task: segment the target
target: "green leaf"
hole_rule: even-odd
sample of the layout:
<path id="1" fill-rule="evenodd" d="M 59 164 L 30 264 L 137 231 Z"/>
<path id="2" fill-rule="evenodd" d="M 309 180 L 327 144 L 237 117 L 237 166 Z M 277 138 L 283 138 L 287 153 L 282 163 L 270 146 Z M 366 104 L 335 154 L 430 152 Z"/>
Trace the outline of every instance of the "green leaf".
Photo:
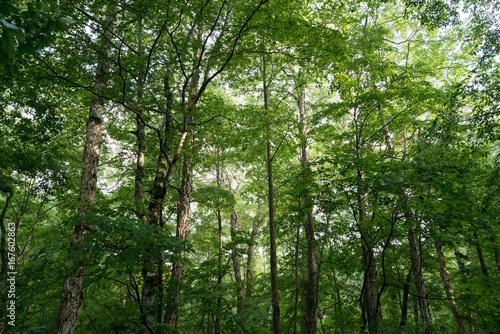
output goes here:
<path id="1" fill-rule="evenodd" d="M 8 22 L 3 19 L 0 19 L 0 21 L 7 29 L 16 30 L 22 30 L 22 29 Z"/>
<path id="2" fill-rule="evenodd" d="M 62 17 L 58 19 L 60 20 L 58 21 L 62 21 L 61 22 L 69 25 L 70 24 L 74 24 L 78 22 L 70 18 L 66 17 Z"/>

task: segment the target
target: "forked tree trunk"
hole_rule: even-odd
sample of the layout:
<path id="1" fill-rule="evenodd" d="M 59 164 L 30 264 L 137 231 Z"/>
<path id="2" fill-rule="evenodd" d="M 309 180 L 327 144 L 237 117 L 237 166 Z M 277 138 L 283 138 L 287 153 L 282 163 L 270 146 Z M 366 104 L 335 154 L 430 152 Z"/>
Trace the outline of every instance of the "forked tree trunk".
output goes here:
<path id="1" fill-rule="evenodd" d="M 317 333 L 317 324 L 316 317 L 318 301 L 318 289 L 317 285 L 318 279 L 318 273 L 317 252 L 315 243 L 314 226 L 314 219 L 312 209 L 310 202 L 310 197 L 304 188 L 304 195 L 301 199 L 301 207 L 305 212 L 304 223 L 306 238 L 307 264 L 306 299 L 305 322 L 305 332 L 313 334 Z M 302 147 L 301 158 L 301 170 L 303 174 L 303 182 L 302 187 L 307 188 L 305 183 L 309 182 L 307 175 L 310 171 L 308 166 L 309 162 L 309 146 L 307 140 L 305 97 L 305 88 L 301 88 L 297 101 L 300 117 L 300 121 L 299 134 L 304 137 L 304 143 Z"/>
<path id="2" fill-rule="evenodd" d="M 102 130 L 101 129 L 102 117 L 104 110 L 104 100 L 101 96 L 107 85 L 109 69 L 109 59 L 110 46 L 109 39 L 112 23 L 114 19 L 114 15 L 109 8 L 108 14 L 101 38 L 97 69 L 96 71 L 94 89 L 96 93 L 92 97 L 90 105 L 86 129 L 86 137 L 85 146 L 82 158 L 82 172 L 80 190 L 80 195 L 81 203 L 78 210 L 78 217 L 86 216 L 95 202 L 95 198 L 97 186 L 97 173 L 99 162 Z M 81 303 L 81 297 L 83 293 L 83 283 L 86 270 L 85 260 L 81 259 L 79 266 L 75 273 L 71 276 L 64 280 L 56 322 L 55 331 L 56 334 L 67 334 L 74 333 L 77 327 L 77 318 Z M 86 233 L 92 228 L 84 221 L 75 226 L 73 236 L 70 245 L 72 247 L 83 243 Z"/>
<path id="3" fill-rule="evenodd" d="M 182 180 L 181 185 L 178 189 L 179 195 L 179 200 L 177 212 L 176 231 L 176 237 L 178 241 L 184 242 L 186 239 L 189 221 L 193 176 L 193 160 L 194 132 L 189 129 L 189 124 L 194 122 L 194 118 L 192 115 L 193 110 L 196 106 L 195 97 L 197 95 L 200 77 L 199 69 L 195 67 L 200 55 L 201 50 L 197 49 L 194 54 L 193 61 L 193 70 L 188 89 L 188 101 L 183 107 L 186 113 L 183 124 L 183 133 L 189 133 L 187 140 L 187 148 L 183 157 L 182 176 Z M 167 299 L 167 306 L 164 318 L 164 322 L 173 327 L 177 327 L 178 315 L 178 305 L 180 298 L 181 285 L 184 267 L 181 261 L 185 258 L 185 250 L 183 245 L 182 253 L 178 254 L 180 260 L 172 264 L 172 268 Z M 198 31 L 197 38 L 201 40 L 201 31 Z"/>
<path id="4" fill-rule="evenodd" d="M 363 328 L 367 325 L 370 327 L 374 326 L 377 327 L 382 321 L 381 307 L 378 294 L 377 277 L 378 273 L 376 268 L 375 257 L 370 243 L 369 234 L 370 227 L 369 220 L 369 216 L 365 206 L 368 195 L 364 193 L 362 184 L 364 177 L 362 172 L 358 170 L 357 172 L 359 184 L 358 195 L 358 206 L 359 218 L 358 222 L 362 232 L 361 239 L 361 247 L 364 271 L 364 279 L 361 298 L 362 304 L 362 308 Z"/>
<path id="5" fill-rule="evenodd" d="M 435 246 L 439 261 L 439 268 L 441 280 L 446 294 L 449 302 L 450 308 L 455 320 L 457 327 L 459 333 L 466 333 L 462 318 L 457 308 L 454 297 L 453 292 L 451 281 L 447 271 L 445 258 L 443 249 L 441 244 L 435 240 L 431 240 Z"/>
<path id="6" fill-rule="evenodd" d="M 413 227 L 415 224 L 413 212 L 407 203 L 408 199 L 405 187 L 400 187 L 400 197 L 403 202 L 403 212 L 405 220 L 410 227 L 408 230 L 408 238 L 410 249 L 411 269 L 409 273 L 413 272 L 415 279 L 415 285 L 417 290 L 418 300 L 421 318 L 427 331 L 431 331 L 431 320 L 430 313 L 427 301 L 427 296 L 425 283 L 422 270 L 422 260 L 416 237 L 415 238 Z M 379 112 L 382 122 L 384 125 L 383 131 L 387 149 L 390 155 L 394 157 L 394 148 L 389 129 L 385 120 L 384 113 L 379 106 Z"/>

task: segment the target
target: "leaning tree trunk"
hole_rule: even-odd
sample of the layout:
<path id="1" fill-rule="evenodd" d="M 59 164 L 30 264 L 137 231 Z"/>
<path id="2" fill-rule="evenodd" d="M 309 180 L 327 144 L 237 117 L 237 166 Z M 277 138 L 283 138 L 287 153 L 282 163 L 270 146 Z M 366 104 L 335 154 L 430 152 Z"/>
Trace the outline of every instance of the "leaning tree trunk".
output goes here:
<path id="1" fill-rule="evenodd" d="M 306 238 L 307 264 L 306 298 L 305 323 L 305 332 L 313 334 L 317 333 L 317 326 L 316 315 L 318 303 L 318 288 L 317 284 L 318 280 L 318 273 L 317 252 L 315 243 L 314 226 L 314 220 L 310 198 L 307 192 L 305 183 L 309 182 L 308 178 L 309 166 L 309 148 L 307 140 L 306 118 L 305 99 L 305 88 L 301 88 L 297 101 L 300 115 L 300 121 L 299 134 L 304 137 L 304 143 L 302 147 L 301 158 L 301 170 L 303 174 L 303 178 L 304 196 L 302 196 L 301 206 L 305 213 L 304 222 Z"/>
<path id="2" fill-rule="evenodd" d="M 81 203 L 78 210 L 78 216 L 83 217 L 87 215 L 91 208 L 95 203 L 95 198 L 97 186 L 97 173 L 99 162 L 102 129 L 101 128 L 102 119 L 104 108 L 104 101 L 102 94 L 107 85 L 109 70 L 109 56 L 110 46 L 109 39 L 112 23 L 114 19 L 113 13 L 109 13 L 106 19 L 106 24 L 101 39 L 100 51 L 98 51 L 98 56 L 99 60 L 96 72 L 94 89 L 96 94 L 92 96 L 86 128 L 86 137 L 85 146 L 82 159 L 82 172 L 80 190 Z M 77 318 L 81 303 L 81 298 L 83 291 L 83 283 L 86 270 L 85 260 L 81 259 L 76 273 L 64 280 L 56 322 L 55 333 L 60 334 L 74 333 L 77 326 Z M 70 245 L 72 247 L 83 243 L 86 234 L 91 228 L 85 220 L 75 226 L 73 236 Z"/>
<path id="3" fill-rule="evenodd" d="M 435 246 L 439 261 L 439 268 L 441 280 L 446 294 L 449 302 L 450 308 L 454 317 L 457 327 L 459 333 L 466 333 L 462 318 L 457 308 L 454 297 L 453 292 L 451 281 L 447 271 L 446 265 L 445 258 L 442 246 L 437 240 L 431 240 Z"/>

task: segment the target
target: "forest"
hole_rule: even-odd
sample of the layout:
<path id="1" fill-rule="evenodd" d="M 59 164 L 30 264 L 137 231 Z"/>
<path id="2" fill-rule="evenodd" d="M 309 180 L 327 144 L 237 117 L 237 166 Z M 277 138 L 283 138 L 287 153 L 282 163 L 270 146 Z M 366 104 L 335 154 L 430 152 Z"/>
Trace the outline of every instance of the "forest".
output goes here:
<path id="1" fill-rule="evenodd" d="M 305 333 L 309 334 L 390 333 L 500 333 L 500 0 L 51 0 L 0 0 L 0 258 L 0 333 L 111 333 L 130 334 L 207 333 Z"/>

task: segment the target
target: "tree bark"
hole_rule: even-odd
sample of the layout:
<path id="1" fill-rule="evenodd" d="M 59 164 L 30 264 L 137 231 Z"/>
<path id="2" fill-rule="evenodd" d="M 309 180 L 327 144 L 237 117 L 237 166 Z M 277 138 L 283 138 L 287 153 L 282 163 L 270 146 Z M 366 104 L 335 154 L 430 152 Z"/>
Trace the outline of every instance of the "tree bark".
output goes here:
<path id="1" fill-rule="evenodd" d="M 261 206 L 259 202 L 258 206 L 257 213 L 254 219 L 251 235 L 251 242 L 249 246 L 248 252 L 248 256 L 246 266 L 247 267 L 246 274 L 246 284 L 245 297 L 249 299 L 252 295 L 252 271 L 253 259 L 254 253 L 255 241 L 258 231 L 264 220 L 267 215 L 266 213 L 262 218 L 260 218 L 261 210 Z"/>
<path id="2" fill-rule="evenodd" d="M 484 257 L 481 245 L 480 246 L 479 238 L 477 232 L 477 230 L 473 230 L 473 235 L 475 239 L 476 245 L 476 249 L 481 268 L 483 274 L 488 277 L 490 275 L 489 274 Z"/>
<path id="3" fill-rule="evenodd" d="M 9 270 L 9 253 L 7 245 L 7 230 L 5 224 L 5 217 L 12 198 L 14 196 L 14 192 L 12 188 L 0 177 L 0 191 L 8 193 L 4 206 L 0 215 L 0 226 L 1 232 L 0 251 L 1 265 L 0 274 L 0 278 L 1 282 L 6 282 L 8 273 L 10 271 L 14 272 L 14 270 Z M 5 293 L 2 293 L 0 300 L 0 305 L 2 308 L 2 312 L 0 312 L 0 330 L 4 330 L 6 312 L 4 311 L 7 307 L 8 297 L 8 292 L 6 289 Z M 14 233 L 10 227 L 8 229 L 10 233 Z M 14 256 L 13 252 L 11 256 Z"/>
<path id="4" fill-rule="evenodd" d="M 365 206 L 368 195 L 364 193 L 362 184 L 364 177 L 363 173 L 358 170 L 357 172 L 359 184 L 358 191 L 358 197 L 359 225 L 362 232 L 361 235 L 361 247 L 364 271 L 364 280 L 361 299 L 362 301 L 362 314 L 364 325 L 368 324 L 368 326 L 378 326 L 382 320 L 382 316 L 380 303 L 378 295 L 377 278 L 378 273 L 376 268 L 375 257 L 368 238 L 369 230 L 369 216 Z"/>
<path id="5" fill-rule="evenodd" d="M 450 308 L 455 320 L 457 327 L 459 333 L 466 333 L 462 318 L 457 308 L 454 297 L 453 292 L 451 281 L 447 271 L 445 258 L 443 249 L 441 244 L 435 240 L 431 240 L 435 246 L 439 261 L 439 268 L 441 280 L 446 294 L 449 302 Z"/>
<path id="6" fill-rule="evenodd" d="M 196 68 L 196 64 L 200 55 L 200 50 L 196 49 L 194 54 L 193 61 L 193 70 L 188 91 L 188 102 L 182 106 L 186 113 L 184 117 L 183 126 L 183 133 L 188 134 L 187 149 L 183 157 L 182 176 L 182 180 L 181 185 L 178 189 L 179 195 L 179 200 L 177 213 L 176 232 L 176 238 L 183 243 L 186 239 L 188 227 L 191 201 L 193 176 L 193 158 L 192 158 L 194 142 L 194 132 L 189 129 L 189 124 L 194 122 L 194 118 L 192 115 L 193 110 L 196 106 L 195 100 L 198 90 L 200 76 L 199 69 Z M 181 260 L 172 264 L 171 278 L 169 286 L 169 292 L 167 296 L 167 307 L 164 318 L 164 322 L 175 328 L 178 320 L 178 305 L 180 298 L 181 285 L 184 267 Z M 183 245 L 182 253 L 178 254 L 180 259 L 185 259 L 185 248 Z M 201 40 L 201 31 L 198 31 L 197 38 Z"/>
<path id="7" fill-rule="evenodd" d="M 408 316 L 408 308 L 409 292 L 411 280 L 413 272 L 413 268 L 410 268 L 410 269 L 407 275 L 404 287 L 403 298 L 402 304 L 401 307 L 401 316 L 400 327 L 402 327 L 406 326 L 406 324 Z"/>
<path id="8" fill-rule="evenodd" d="M 410 248 L 410 254 L 415 280 L 415 284 L 417 291 L 418 300 L 421 320 L 426 328 L 430 328 L 431 324 L 431 319 L 428 305 L 427 300 L 427 296 L 425 282 L 423 278 L 421 260 L 421 256 L 419 251 L 417 239 L 415 237 L 414 233 L 413 228 L 409 228 L 408 233 L 408 237 Z"/>
<path id="9" fill-rule="evenodd" d="M 403 212 L 405 220 L 410 227 L 408 230 L 408 237 L 410 248 L 411 269 L 409 275 L 412 271 L 415 278 L 415 284 L 417 289 L 418 301 L 422 320 L 427 331 L 431 331 L 431 320 L 430 313 L 427 301 L 426 287 L 422 271 L 422 260 L 417 241 L 414 235 L 413 226 L 415 225 L 413 212 L 407 203 L 408 199 L 405 188 L 401 186 L 400 191 L 400 197 L 403 202 Z M 394 145 L 393 145 L 389 129 L 385 120 L 384 113 L 379 106 L 379 114 L 384 125 L 383 132 L 388 152 L 394 157 Z"/>
<path id="10" fill-rule="evenodd" d="M 301 158 L 301 170 L 303 174 L 303 178 L 304 195 L 301 199 L 301 208 L 305 211 L 304 224 L 305 228 L 307 253 L 307 269 L 306 294 L 305 327 L 306 333 L 316 334 L 317 330 L 317 324 L 316 317 L 318 301 L 318 289 L 317 285 L 318 279 L 318 273 L 317 252 L 315 243 L 314 226 L 314 219 L 312 209 L 310 202 L 310 197 L 305 183 L 309 182 L 307 175 L 310 172 L 308 167 L 309 161 L 309 146 L 307 141 L 307 137 L 305 99 L 305 88 L 303 87 L 300 91 L 297 101 L 300 116 L 299 119 L 300 125 L 299 130 L 299 134 L 304 137 L 304 143 L 302 147 Z"/>
<path id="11" fill-rule="evenodd" d="M 90 105 L 86 129 L 86 137 L 85 146 L 82 158 L 82 172 L 80 190 L 80 197 L 81 203 L 78 210 L 78 217 L 86 216 L 95 202 L 95 198 L 97 187 L 97 174 L 99 161 L 102 131 L 101 129 L 102 117 L 104 109 L 104 100 L 101 95 L 107 85 L 109 70 L 109 58 L 110 46 L 109 39 L 112 23 L 114 19 L 114 14 L 110 9 L 106 19 L 106 23 L 101 37 L 97 68 L 95 78 L 94 89 L 96 93 L 92 97 Z M 81 297 L 83 293 L 83 283 L 86 270 L 85 260 L 81 259 L 76 273 L 64 280 L 56 322 L 55 331 L 56 334 L 69 334 L 74 333 L 77 327 L 77 318 L 81 303 Z M 72 247 L 83 242 L 86 234 L 90 229 L 87 223 L 84 221 L 75 226 L 73 236 L 70 245 Z"/>
<path id="12" fill-rule="evenodd" d="M 238 302 L 237 309 L 237 313 L 240 314 L 242 310 L 243 305 L 244 291 L 244 283 L 241 276 L 241 271 L 240 267 L 239 258 L 233 255 L 233 269 L 237 286 L 237 298 Z M 237 231 L 237 216 L 234 205 L 232 205 L 231 208 L 230 222 L 231 236 L 232 241 L 234 242 L 234 237 Z"/>
<path id="13" fill-rule="evenodd" d="M 271 148 L 271 134 L 270 119 L 268 107 L 268 101 L 266 77 L 266 59 L 264 54 L 263 59 L 263 79 L 264 101 L 264 108 L 266 112 L 267 128 L 266 126 L 267 142 L 267 156 L 268 178 L 268 192 L 269 214 L 270 242 L 270 260 L 271 282 L 271 295 L 273 322 L 273 334 L 280 334 L 280 311 L 279 296 L 277 259 L 275 223 L 274 194 L 273 171 L 273 156 Z"/>

